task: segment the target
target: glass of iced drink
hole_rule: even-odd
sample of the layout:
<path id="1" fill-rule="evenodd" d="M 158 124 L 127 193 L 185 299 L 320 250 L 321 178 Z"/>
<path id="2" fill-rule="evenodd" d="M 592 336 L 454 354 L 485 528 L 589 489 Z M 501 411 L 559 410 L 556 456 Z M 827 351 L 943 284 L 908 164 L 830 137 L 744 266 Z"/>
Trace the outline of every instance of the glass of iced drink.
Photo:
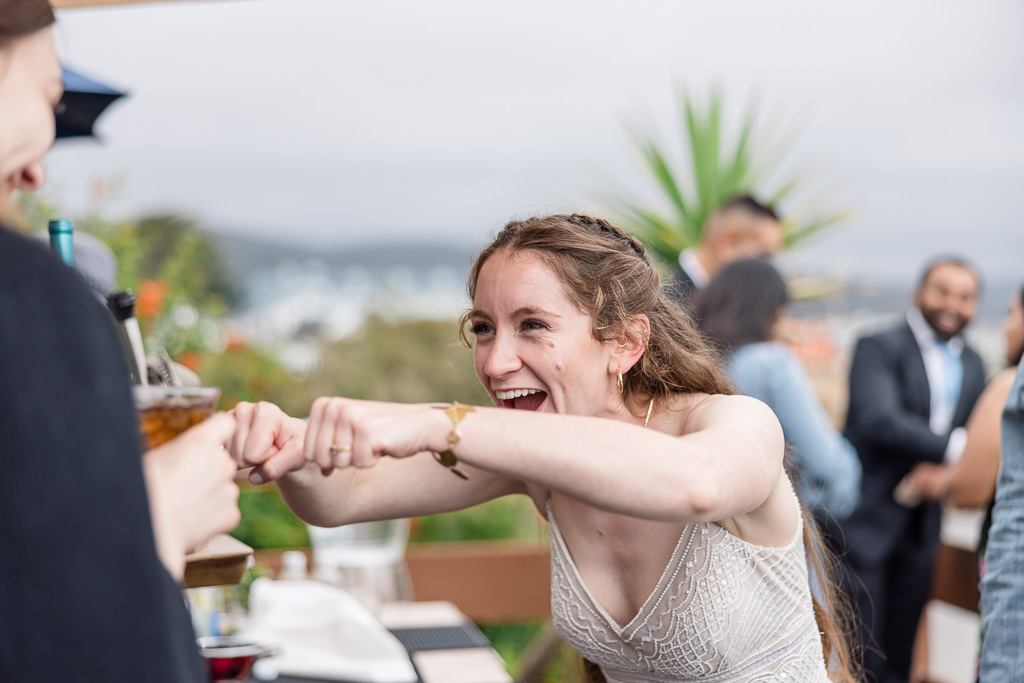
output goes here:
<path id="1" fill-rule="evenodd" d="M 135 384 L 133 391 L 144 449 L 148 450 L 159 446 L 213 414 L 220 396 L 220 389 L 215 387 L 140 386 Z"/>

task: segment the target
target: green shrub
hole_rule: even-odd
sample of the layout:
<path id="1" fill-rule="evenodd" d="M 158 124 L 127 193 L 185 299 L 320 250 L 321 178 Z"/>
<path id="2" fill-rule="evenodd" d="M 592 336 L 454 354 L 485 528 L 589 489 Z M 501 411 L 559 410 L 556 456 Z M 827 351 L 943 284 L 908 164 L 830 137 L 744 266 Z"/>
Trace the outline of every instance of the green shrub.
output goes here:
<path id="1" fill-rule="evenodd" d="M 241 524 L 230 534 L 255 549 L 309 547 L 309 539 L 306 525 L 290 512 L 274 486 L 256 487 L 242 484 L 238 503 L 242 514 Z"/>
<path id="2" fill-rule="evenodd" d="M 545 539 L 546 529 L 531 500 L 524 496 L 507 496 L 461 511 L 423 517 L 416 521 L 410 534 L 410 543 L 423 542 L 472 541 L 507 539 Z"/>

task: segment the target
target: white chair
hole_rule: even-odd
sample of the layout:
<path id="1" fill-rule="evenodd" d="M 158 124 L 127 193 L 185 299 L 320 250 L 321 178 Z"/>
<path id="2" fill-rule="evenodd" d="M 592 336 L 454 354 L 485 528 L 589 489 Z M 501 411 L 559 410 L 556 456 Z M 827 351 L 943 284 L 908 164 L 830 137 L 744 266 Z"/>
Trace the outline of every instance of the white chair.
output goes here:
<path id="1" fill-rule="evenodd" d="M 336 583 L 373 610 L 382 602 L 401 600 L 412 600 L 412 587 L 404 557 L 409 531 L 409 519 L 360 523 L 333 528 L 308 526 L 314 561 L 314 576 Z"/>

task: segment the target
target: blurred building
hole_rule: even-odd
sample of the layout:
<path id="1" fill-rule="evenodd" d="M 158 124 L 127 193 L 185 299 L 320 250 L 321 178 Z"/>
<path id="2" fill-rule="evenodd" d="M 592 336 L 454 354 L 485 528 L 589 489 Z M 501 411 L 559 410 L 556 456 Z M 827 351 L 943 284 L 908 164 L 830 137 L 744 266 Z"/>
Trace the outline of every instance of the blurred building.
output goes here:
<path id="1" fill-rule="evenodd" d="M 470 249 L 437 244 L 364 246 L 320 250 L 293 248 L 225 234 L 212 235 L 224 261 L 224 266 L 242 294 L 240 306 L 229 317 L 228 326 L 257 346 L 276 349 L 281 360 L 292 369 L 301 372 L 316 368 L 322 346 L 356 332 L 369 315 L 392 319 L 456 320 L 469 304 L 465 289 L 472 253 Z"/>

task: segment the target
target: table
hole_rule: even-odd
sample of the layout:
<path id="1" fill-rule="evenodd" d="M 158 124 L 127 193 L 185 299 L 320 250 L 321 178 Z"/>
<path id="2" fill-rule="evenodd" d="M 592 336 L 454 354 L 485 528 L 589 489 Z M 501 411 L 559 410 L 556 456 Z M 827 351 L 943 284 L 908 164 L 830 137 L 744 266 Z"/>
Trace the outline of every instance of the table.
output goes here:
<path id="1" fill-rule="evenodd" d="M 247 568 L 249 559 L 253 554 L 254 549 L 226 534 L 221 534 L 211 539 L 207 544 L 187 556 L 183 583 L 185 588 L 195 588 L 209 586 L 237 584 L 241 581 Z"/>
<path id="2" fill-rule="evenodd" d="M 428 602 L 398 602 L 384 604 L 379 615 L 380 620 L 408 650 L 419 677 L 420 683 L 513 683 L 503 662 L 480 631 L 451 603 L 440 601 Z M 276 683 L 355 683 L 319 678 L 304 678 L 281 675 Z"/>

